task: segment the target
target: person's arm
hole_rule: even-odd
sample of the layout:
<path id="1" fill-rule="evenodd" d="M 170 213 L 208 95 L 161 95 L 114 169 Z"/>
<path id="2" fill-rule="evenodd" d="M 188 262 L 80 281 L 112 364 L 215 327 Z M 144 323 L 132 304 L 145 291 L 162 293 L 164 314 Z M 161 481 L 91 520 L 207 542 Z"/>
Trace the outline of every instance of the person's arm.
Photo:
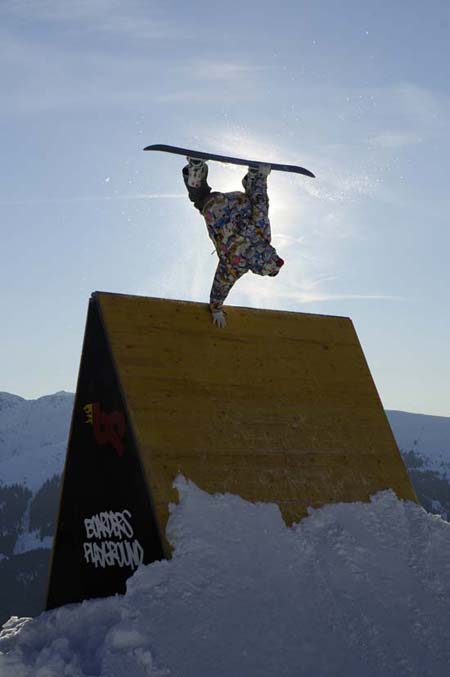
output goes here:
<path id="1" fill-rule="evenodd" d="M 234 284 L 246 271 L 234 267 L 224 259 L 219 259 L 212 286 L 210 296 L 210 307 L 213 323 L 220 328 L 225 327 L 226 323 L 225 313 L 223 309 L 223 304 Z"/>

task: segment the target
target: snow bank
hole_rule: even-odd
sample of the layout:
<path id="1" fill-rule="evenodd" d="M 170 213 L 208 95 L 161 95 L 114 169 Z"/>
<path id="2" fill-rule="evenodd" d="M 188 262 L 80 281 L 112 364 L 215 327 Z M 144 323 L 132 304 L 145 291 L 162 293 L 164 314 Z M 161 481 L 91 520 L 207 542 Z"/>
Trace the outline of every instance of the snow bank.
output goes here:
<path id="1" fill-rule="evenodd" d="M 5 677 L 149 677 L 267 677 L 336 676 L 355 677 L 448 676 L 450 661 L 450 525 L 413 504 L 399 501 L 391 492 L 381 492 L 368 503 L 330 505 L 314 511 L 298 525 L 287 529 L 276 506 L 269 504 L 251 504 L 234 495 L 209 495 L 181 477 L 177 479 L 180 501 L 172 510 L 167 533 L 175 548 L 173 559 L 141 567 L 129 581 L 126 595 L 72 605 L 40 615 L 36 620 L 12 619 L 0 635 L 0 676 Z"/>

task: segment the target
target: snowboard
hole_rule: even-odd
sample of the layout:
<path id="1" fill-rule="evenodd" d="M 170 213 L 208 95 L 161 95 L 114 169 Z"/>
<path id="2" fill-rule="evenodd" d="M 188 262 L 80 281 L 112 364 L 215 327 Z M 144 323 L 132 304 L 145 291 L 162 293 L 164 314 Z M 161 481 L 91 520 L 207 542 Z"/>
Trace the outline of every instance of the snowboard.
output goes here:
<path id="1" fill-rule="evenodd" d="M 257 161 L 210 153 L 163 144 L 154 144 L 144 148 L 145 151 L 161 151 L 207 161 L 210 160 L 225 163 L 255 167 L 261 164 L 269 164 L 272 170 L 295 173 L 304 175 L 315 178 L 315 175 L 309 170 L 299 166 L 266 162 L 262 163 Z"/>

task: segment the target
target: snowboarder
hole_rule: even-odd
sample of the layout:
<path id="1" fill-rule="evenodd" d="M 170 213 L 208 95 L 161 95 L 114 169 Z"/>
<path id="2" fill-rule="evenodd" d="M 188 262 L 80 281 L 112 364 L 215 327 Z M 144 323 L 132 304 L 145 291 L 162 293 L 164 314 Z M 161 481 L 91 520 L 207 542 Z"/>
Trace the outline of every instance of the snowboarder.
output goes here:
<path id="1" fill-rule="evenodd" d="M 262 164 L 257 167 L 250 167 L 242 182 L 245 192 L 238 191 L 225 193 L 213 192 L 207 181 L 208 167 L 205 161 L 187 157 L 188 163 L 183 169 L 183 178 L 191 201 L 205 219 L 209 236 L 213 242 L 219 259 L 210 294 L 210 307 L 213 323 L 220 328 L 226 327 L 226 320 L 223 304 L 235 282 L 248 271 L 261 275 L 276 276 L 284 263 L 271 244 L 271 232 L 268 214 L 269 201 L 267 191 L 267 178 L 271 170 L 271 166 Z"/>

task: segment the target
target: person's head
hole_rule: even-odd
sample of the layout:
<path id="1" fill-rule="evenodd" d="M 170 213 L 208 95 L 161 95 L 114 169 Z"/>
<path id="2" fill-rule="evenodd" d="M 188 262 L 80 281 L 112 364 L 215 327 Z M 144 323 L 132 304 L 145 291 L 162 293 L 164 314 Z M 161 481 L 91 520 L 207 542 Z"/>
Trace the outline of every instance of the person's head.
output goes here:
<path id="1" fill-rule="evenodd" d="M 274 277 L 279 273 L 282 266 L 284 266 L 284 260 L 279 256 L 277 255 L 272 258 L 268 262 L 264 264 L 263 271 L 263 275 L 267 275 L 270 277 Z"/>
<path id="2" fill-rule="evenodd" d="M 253 273 L 263 276 L 276 276 L 281 268 L 284 264 L 284 261 L 278 255 L 274 247 L 266 241 L 262 240 L 254 246 L 251 251 L 251 256 L 249 257 L 250 269 Z"/>
<path id="3" fill-rule="evenodd" d="M 284 260 L 280 257 L 277 254 L 274 259 L 273 259 L 267 264 L 266 264 L 268 271 L 266 274 L 269 276 L 276 276 L 279 272 L 281 268 L 284 264 Z"/>

